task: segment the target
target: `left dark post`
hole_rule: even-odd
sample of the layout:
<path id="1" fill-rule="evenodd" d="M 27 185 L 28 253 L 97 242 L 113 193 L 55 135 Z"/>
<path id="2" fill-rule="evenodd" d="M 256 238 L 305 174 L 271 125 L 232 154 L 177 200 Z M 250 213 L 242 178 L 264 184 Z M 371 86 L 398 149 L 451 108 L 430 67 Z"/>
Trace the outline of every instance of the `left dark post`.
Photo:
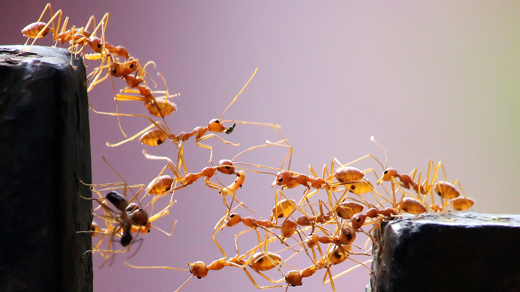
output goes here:
<path id="1" fill-rule="evenodd" d="M 90 230 L 92 202 L 79 196 L 91 198 L 90 189 L 81 182 L 92 183 L 88 103 L 85 68 L 82 58 L 72 57 L 67 49 L 33 46 L 0 46 L 0 244 L 0 291 L 92 291 L 93 283 L 91 249 L 91 235 L 80 231 Z"/>

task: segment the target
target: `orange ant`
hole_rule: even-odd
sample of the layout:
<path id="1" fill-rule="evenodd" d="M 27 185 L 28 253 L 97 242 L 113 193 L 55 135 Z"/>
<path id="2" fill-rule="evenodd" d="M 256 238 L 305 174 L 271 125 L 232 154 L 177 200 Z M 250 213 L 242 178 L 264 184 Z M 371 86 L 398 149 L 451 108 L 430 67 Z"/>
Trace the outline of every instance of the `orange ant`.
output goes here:
<path id="1" fill-rule="evenodd" d="M 256 68 L 253 74 L 235 97 L 223 112 L 220 118 L 211 120 L 206 127 L 197 127 L 189 132 L 182 132 L 177 135 L 172 134 L 166 125 L 152 120 L 146 117 L 152 124 L 133 136 L 118 143 L 106 143 L 110 147 L 115 147 L 135 139 L 142 134 L 141 142 L 148 145 L 153 146 L 162 144 L 168 138 L 178 146 L 178 156 L 182 157 L 183 149 L 183 144 L 191 137 L 195 137 L 195 144 L 203 148 L 206 148 L 210 150 L 210 157 L 209 162 L 212 163 L 213 149 L 211 146 L 200 143 L 200 142 L 212 137 L 215 137 L 224 143 L 234 146 L 240 146 L 237 144 L 227 141 L 215 134 L 207 134 L 208 131 L 214 133 L 222 133 L 231 134 L 237 123 L 244 124 L 250 124 L 274 127 L 277 131 L 280 126 L 273 124 L 251 122 L 239 121 L 233 121 L 233 125 L 229 127 L 224 126 L 224 123 L 229 121 L 221 120 L 226 112 L 237 99 L 250 82 L 257 72 L 258 68 Z M 112 115 L 129 116 L 140 116 L 142 115 L 113 114 L 109 113 Z M 120 100 L 125 100 L 126 97 L 131 98 L 133 97 L 119 96 L 115 97 Z M 157 129 L 151 129 L 155 127 Z"/>
<path id="2" fill-rule="evenodd" d="M 240 187 L 241 187 L 245 179 L 245 171 L 236 171 L 231 160 L 220 160 L 218 166 L 206 167 L 197 173 L 189 173 L 184 176 L 182 176 L 178 168 L 169 157 L 156 156 L 148 154 L 144 149 L 143 154 L 147 159 L 158 160 L 164 160 L 168 163 L 161 171 L 158 178 L 161 178 L 161 185 L 154 183 L 149 186 L 149 190 L 153 190 L 155 195 L 157 190 L 166 190 L 164 191 L 173 193 L 175 191 L 191 185 L 201 177 L 205 177 L 205 184 L 209 187 L 213 189 L 219 190 L 219 192 L 223 197 L 225 205 L 227 206 L 225 199 L 225 195 L 232 195 L 234 200 L 240 204 L 241 202 L 235 197 L 234 192 Z M 227 187 L 222 187 L 210 181 L 210 178 L 216 175 L 217 171 L 226 174 L 235 174 L 237 178 L 234 183 Z M 180 182 L 180 186 L 172 188 L 168 186 L 169 181 L 173 182 L 174 179 L 169 176 L 161 176 L 162 174 L 167 168 L 170 168 L 176 177 L 176 181 Z"/>
<path id="3" fill-rule="evenodd" d="M 282 287 L 281 285 L 270 287 L 261 287 L 260 288 L 246 268 L 248 266 L 264 278 L 274 283 L 275 282 L 260 272 L 263 271 L 270 270 L 282 264 L 281 256 L 275 253 L 265 251 L 254 253 L 257 250 L 263 245 L 273 240 L 271 237 L 263 243 L 251 249 L 246 253 L 229 259 L 223 258 L 213 261 L 208 265 L 200 260 L 192 263 L 188 262 L 189 269 L 183 269 L 165 266 L 135 266 L 125 262 L 126 265 L 132 268 L 143 269 L 166 269 L 182 271 L 189 271 L 191 275 L 175 292 L 179 291 L 181 289 L 194 277 L 201 279 L 207 276 L 209 272 L 223 269 L 225 267 L 233 267 L 242 268 L 252 283 L 259 289 L 266 288 Z"/>
<path id="4" fill-rule="evenodd" d="M 374 158 L 381 166 L 384 171 L 382 177 L 378 180 L 377 184 L 379 185 L 384 181 L 388 181 L 392 180 L 399 179 L 399 185 L 404 188 L 408 189 L 412 189 L 418 194 L 422 194 L 424 195 L 429 193 L 432 187 L 431 183 L 435 178 L 437 174 L 438 168 L 442 165 L 441 161 L 435 168 L 431 159 L 428 168 L 428 172 L 425 180 L 421 185 L 421 173 L 419 173 L 419 184 L 414 182 L 415 176 L 418 173 L 416 168 L 411 171 L 410 174 L 400 174 L 397 170 L 392 168 L 388 168 L 388 157 L 387 150 L 380 144 L 375 140 L 374 136 L 371 136 L 371 141 L 377 145 L 381 149 L 385 152 L 386 165 L 384 168 L 378 160 Z M 433 176 L 430 182 L 430 178 L 431 169 L 433 169 Z"/>
<path id="5" fill-rule="evenodd" d="M 58 41 L 62 43 L 71 42 L 70 51 L 76 55 L 76 54 L 80 52 L 73 50 L 78 44 L 89 43 L 92 38 L 100 41 L 95 44 L 91 44 L 93 50 L 99 53 L 104 46 L 101 45 L 101 40 L 95 36 L 96 31 L 103 25 L 102 31 L 103 37 L 108 19 L 108 13 L 106 13 L 98 25 L 94 24 L 96 27 L 92 33 L 87 31 L 88 27 L 93 20 L 95 24 L 95 17 L 92 15 L 86 27 L 84 28 L 77 29 L 73 25 L 69 30 L 65 30 L 68 23 L 68 17 L 65 18 L 62 28 L 60 28 L 62 13 L 61 9 L 54 14 L 52 12 L 52 7 L 49 2 L 45 7 L 37 21 L 28 25 L 22 30 L 22 34 L 28 38 L 25 44 L 26 46 L 30 38 L 34 39 L 30 46 L 35 44 L 36 39 L 44 37 L 50 32 L 53 34 L 53 40 L 57 43 Z M 48 23 L 40 22 L 48 8 L 50 17 Z M 56 18 L 58 18 L 58 24 L 56 27 L 55 22 Z M 117 51 L 122 52 L 119 48 Z M 111 48 L 113 52 L 115 50 Z"/>
<path id="6" fill-rule="evenodd" d="M 324 281 L 324 284 L 327 284 L 330 280 L 334 292 L 335 288 L 332 280 L 340 276 L 353 270 L 358 267 L 370 262 L 371 260 L 366 261 L 355 266 L 333 277 L 332 276 L 329 269 L 333 262 L 327 263 L 326 259 L 322 259 L 321 261 L 302 270 L 292 270 L 284 275 L 284 279 L 287 285 L 286 292 L 289 286 L 294 287 L 303 285 L 303 278 L 309 277 L 315 274 L 319 269 L 326 268 L 327 272 L 325 276 L 329 275 L 329 280 Z M 343 255 L 338 252 L 334 251 L 330 258 L 337 258 L 341 259 Z"/>
<path id="7" fill-rule="evenodd" d="M 144 156 L 148 159 L 157 160 L 163 160 L 167 162 L 167 165 L 163 167 L 157 179 L 156 178 L 157 183 L 151 183 L 147 189 L 152 194 L 156 194 L 168 192 L 173 192 L 188 186 L 192 184 L 202 177 L 205 177 L 205 184 L 210 188 L 218 190 L 223 197 L 225 206 L 226 204 L 225 196 L 229 195 L 232 196 L 233 200 L 247 208 L 247 207 L 236 198 L 235 193 L 239 188 L 241 188 L 245 180 L 245 171 L 235 169 L 234 162 L 239 156 L 254 149 L 272 146 L 277 146 L 284 141 L 280 141 L 251 147 L 237 154 L 230 160 L 224 159 L 220 160 L 216 166 L 206 167 L 197 173 L 188 173 L 183 176 L 179 170 L 180 166 L 177 166 L 170 158 L 166 157 L 151 155 L 144 150 L 143 151 Z M 237 178 L 230 185 L 222 187 L 210 181 L 211 178 L 217 174 L 217 171 L 228 175 L 235 174 Z M 176 178 L 173 178 L 168 175 L 162 176 L 162 175 L 167 168 L 171 169 Z M 182 185 L 172 188 L 171 186 L 174 180 Z M 228 206 L 228 211 L 232 207 Z M 181 160 L 179 156 L 177 160 Z"/>
<path id="8" fill-rule="evenodd" d="M 286 292 L 289 286 L 295 287 L 296 286 L 301 286 L 303 283 L 303 278 L 313 276 L 319 269 L 326 269 L 327 271 L 324 276 L 323 283 L 326 284 L 330 281 L 333 291 L 336 291 L 333 280 L 342 275 L 360 266 L 366 266 L 364 265 L 372 260 L 370 260 L 360 263 L 354 260 L 359 264 L 333 277 L 330 268 L 333 265 L 337 265 L 343 262 L 352 254 L 351 250 L 350 245 L 343 245 L 342 247 L 337 247 L 331 252 L 322 257 L 322 259 L 313 265 L 306 268 L 302 270 L 292 270 L 285 274 L 283 279 L 279 280 L 281 281 L 285 280 L 287 285 Z M 325 280 L 328 275 L 329 279 Z M 371 269 L 367 267 L 369 270 Z"/>
<path id="9" fill-rule="evenodd" d="M 257 234 L 259 244 L 263 243 L 262 242 L 261 237 L 258 228 L 264 229 L 266 232 L 266 236 L 268 232 L 273 235 L 290 248 L 285 242 L 283 238 L 281 238 L 269 229 L 278 228 L 282 229 L 282 237 L 285 237 L 284 230 L 287 234 L 286 227 L 278 227 L 275 223 L 269 220 L 264 220 L 261 218 L 257 220 L 250 216 L 242 217 L 236 213 L 230 213 L 235 209 L 240 206 L 240 205 L 232 209 L 226 219 L 227 220 L 222 221 L 222 225 L 213 235 L 213 239 L 218 248 L 220 249 L 224 257 L 226 257 L 225 253 L 221 247 L 217 242 L 215 238 L 216 233 L 226 227 L 232 227 L 236 225 L 241 222 L 245 225 L 248 229 L 241 232 L 235 235 L 235 244 L 236 254 L 239 254 L 238 237 L 250 231 L 251 230 L 255 230 Z M 290 237 L 291 235 L 286 237 Z"/>

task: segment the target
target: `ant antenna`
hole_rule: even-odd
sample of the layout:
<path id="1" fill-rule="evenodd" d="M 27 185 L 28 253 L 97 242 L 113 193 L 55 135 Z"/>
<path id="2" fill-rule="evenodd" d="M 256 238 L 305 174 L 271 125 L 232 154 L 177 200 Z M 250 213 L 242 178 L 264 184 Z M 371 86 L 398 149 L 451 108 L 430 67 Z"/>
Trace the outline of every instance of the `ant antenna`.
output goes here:
<path id="1" fill-rule="evenodd" d="M 385 167 L 382 169 L 385 170 L 386 170 L 388 166 L 388 154 L 386 149 L 380 144 L 375 140 L 374 136 L 371 136 L 370 138 L 373 143 L 374 143 L 381 149 L 385 152 Z M 381 166 L 382 168 L 383 166 L 378 160 L 376 160 Z"/>
<path id="2" fill-rule="evenodd" d="M 232 101 L 223 112 L 219 120 L 222 120 L 222 118 L 227 110 L 229 109 L 231 105 L 235 102 L 242 92 L 247 86 L 253 78 L 255 75 L 258 69 L 258 67 L 256 67 L 254 72 L 253 74 L 240 91 L 235 97 Z"/>

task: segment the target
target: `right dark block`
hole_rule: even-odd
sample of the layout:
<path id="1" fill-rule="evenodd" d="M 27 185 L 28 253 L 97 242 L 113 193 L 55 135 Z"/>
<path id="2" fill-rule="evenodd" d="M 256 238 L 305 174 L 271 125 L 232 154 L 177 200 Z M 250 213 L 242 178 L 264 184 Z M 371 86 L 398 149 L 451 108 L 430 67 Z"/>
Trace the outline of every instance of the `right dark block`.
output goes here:
<path id="1" fill-rule="evenodd" d="M 374 260 L 372 264 L 373 273 L 367 291 L 377 292 L 436 291 L 502 291 L 520 291 L 520 215 L 499 215 L 475 213 L 461 213 L 457 214 L 431 214 L 420 216 L 405 216 L 381 224 L 381 236 L 376 232 L 378 245 L 374 245 Z"/>

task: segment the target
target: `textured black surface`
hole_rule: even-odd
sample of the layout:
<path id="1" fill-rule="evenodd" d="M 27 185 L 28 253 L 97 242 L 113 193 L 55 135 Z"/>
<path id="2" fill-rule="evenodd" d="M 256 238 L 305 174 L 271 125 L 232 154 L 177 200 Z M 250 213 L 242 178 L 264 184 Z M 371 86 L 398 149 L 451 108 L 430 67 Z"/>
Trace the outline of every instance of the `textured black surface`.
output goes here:
<path id="1" fill-rule="evenodd" d="M 520 221 L 520 215 L 500 215 L 473 213 L 463 213 L 459 214 L 426 215 L 418 217 L 409 216 L 386 223 L 381 227 L 384 238 L 372 265 L 373 273 L 370 284 L 373 292 L 406 291 L 508 291 L 520 291 Z M 370 291 L 370 285 L 366 290 Z"/>
<path id="2" fill-rule="evenodd" d="M 90 141 L 85 69 L 82 59 L 73 59 L 74 67 L 70 65 L 70 56 L 67 50 L 34 46 L 30 49 L 20 46 L 0 46 L 0 212 L 2 220 L 0 227 L 0 291 L 92 291 L 92 259 L 90 254 L 82 254 L 91 247 L 91 237 L 87 234 L 76 234 L 80 230 L 89 230 L 92 202 L 80 199 L 80 194 L 90 198 L 90 191 L 78 179 L 91 183 Z"/>

